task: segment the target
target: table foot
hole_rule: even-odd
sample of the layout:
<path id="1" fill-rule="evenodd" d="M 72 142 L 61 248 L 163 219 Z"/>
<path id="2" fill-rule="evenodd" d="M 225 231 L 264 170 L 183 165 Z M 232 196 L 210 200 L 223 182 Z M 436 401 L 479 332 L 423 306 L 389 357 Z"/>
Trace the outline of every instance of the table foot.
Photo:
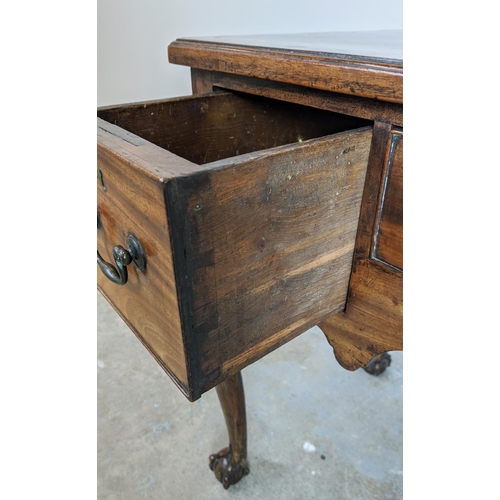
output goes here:
<path id="1" fill-rule="evenodd" d="M 386 352 L 374 358 L 363 368 L 369 374 L 377 376 L 384 372 L 387 367 L 390 366 L 391 360 L 391 356 Z"/>
<path id="2" fill-rule="evenodd" d="M 209 457 L 209 467 L 214 473 L 216 477 L 222 484 L 225 489 L 228 489 L 230 485 L 237 483 L 243 477 L 249 473 L 249 468 L 247 458 L 242 458 L 238 461 L 234 458 L 231 450 L 231 446 L 228 447 Z"/>

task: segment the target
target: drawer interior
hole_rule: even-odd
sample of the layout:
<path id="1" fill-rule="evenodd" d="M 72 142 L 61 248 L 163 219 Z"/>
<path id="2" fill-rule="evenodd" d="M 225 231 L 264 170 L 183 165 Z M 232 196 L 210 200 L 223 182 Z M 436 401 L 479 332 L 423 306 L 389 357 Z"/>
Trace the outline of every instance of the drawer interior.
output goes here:
<path id="1" fill-rule="evenodd" d="M 201 165 L 223 159 L 350 130 L 369 125 L 370 121 L 299 105 L 236 92 L 218 93 L 107 107 L 98 109 L 98 117 L 132 133 L 191 162 Z"/>

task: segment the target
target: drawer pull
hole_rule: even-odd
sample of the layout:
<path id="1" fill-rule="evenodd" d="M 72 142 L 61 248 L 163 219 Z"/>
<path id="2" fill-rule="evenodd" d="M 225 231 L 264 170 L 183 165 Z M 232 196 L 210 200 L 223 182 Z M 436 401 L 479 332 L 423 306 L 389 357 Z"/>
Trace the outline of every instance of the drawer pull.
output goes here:
<path id="1" fill-rule="evenodd" d="M 118 285 L 125 285 L 128 279 L 128 275 L 127 266 L 133 262 L 135 263 L 140 270 L 145 270 L 146 266 L 146 261 L 143 247 L 134 235 L 130 234 L 127 239 L 128 246 L 127 250 L 119 245 L 115 246 L 112 251 L 116 266 L 116 268 L 111 264 L 105 261 L 97 250 L 97 263 L 105 276 L 114 283 Z"/>

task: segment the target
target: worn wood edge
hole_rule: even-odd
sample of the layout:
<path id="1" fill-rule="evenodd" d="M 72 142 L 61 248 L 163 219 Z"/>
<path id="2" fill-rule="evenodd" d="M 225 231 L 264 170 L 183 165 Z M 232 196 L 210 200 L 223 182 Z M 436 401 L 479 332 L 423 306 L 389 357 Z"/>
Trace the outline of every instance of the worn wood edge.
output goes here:
<path id="1" fill-rule="evenodd" d="M 282 153 L 296 148 L 299 144 L 297 141 L 293 143 L 287 144 L 253 152 L 248 153 L 241 155 L 215 161 L 204 165 L 205 168 L 209 168 L 211 172 L 234 166 L 235 167 L 240 163 L 246 163 L 252 160 L 255 160 L 264 156 L 268 157 Z M 316 142 L 321 142 L 336 137 L 340 137 L 355 134 L 362 134 L 368 132 L 372 133 L 374 127 L 370 126 L 364 126 L 354 129 L 352 129 L 302 141 L 300 144 L 302 146 L 310 144 L 312 145 Z"/>
<path id="2" fill-rule="evenodd" d="M 384 102 L 377 100 L 370 100 L 356 96 L 329 92 L 322 90 L 300 87 L 292 84 L 273 82 L 266 80 L 238 75 L 231 75 L 223 73 L 198 70 L 199 79 L 204 77 L 200 73 L 207 73 L 212 75 L 210 79 L 204 78 L 211 84 L 213 89 L 230 90 L 237 91 L 315 108 L 371 120 L 391 123 L 403 126 L 403 110 L 402 105 L 394 103 Z"/>
<path id="3" fill-rule="evenodd" d="M 170 378 L 181 391 L 190 401 L 194 401 L 188 387 L 183 384 L 177 377 L 169 368 L 157 355 L 147 342 L 133 326 L 121 312 L 114 304 L 111 300 L 105 293 L 102 288 L 98 284 L 97 288 L 98 290 L 111 306 L 129 328 L 135 335 L 151 355 Z"/>
<path id="4" fill-rule="evenodd" d="M 171 102 L 194 101 L 206 95 L 206 97 L 223 98 L 222 93 L 216 95 L 212 92 L 208 92 L 204 93 L 200 93 L 195 95 L 189 95 L 163 98 L 141 101 L 136 101 L 128 103 L 115 104 L 102 106 L 97 108 L 97 113 L 106 111 L 121 110 L 128 108 L 134 108 L 146 106 L 152 106 Z M 226 92 L 225 95 L 233 95 L 229 92 Z M 105 123 L 109 123 L 104 120 Z"/>
<path id="5" fill-rule="evenodd" d="M 333 61 L 355 63 L 386 68 L 391 68 L 397 71 L 402 71 L 403 67 L 403 60 L 398 58 L 386 58 L 379 56 L 373 56 L 335 52 L 302 49 L 296 48 L 272 47 L 261 45 L 240 44 L 232 42 L 227 42 L 223 40 L 207 40 L 192 38 L 178 38 L 168 46 L 178 47 L 182 47 L 186 45 L 193 45 L 203 47 L 209 47 L 215 49 L 223 49 L 237 53 L 242 52 L 255 52 L 257 55 L 261 53 L 273 54 L 274 57 L 282 57 L 293 56 L 326 61 Z"/>
<path id="6" fill-rule="evenodd" d="M 260 49 L 251 50 L 247 47 L 230 47 L 214 44 L 194 42 L 180 39 L 170 44 L 168 48 L 169 62 L 194 68 L 272 80 L 284 83 L 290 83 L 318 89 L 371 98 L 403 104 L 403 72 L 401 67 L 352 61 L 319 55 L 281 52 L 276 50 Z M 317 74 L 316 78 L 310 78 L 312 67 Z M 290 75 L 290 67 L 293 63 L 296 70 Z M 382 80 L 383 85 L 377 87 L 375 81 Z M 301 73 L 309 77 L 300 77 Z"/>
<path id="7" fill-rule="evenodd" d="M 358 349 L 356 351 L 356 355 L 358 359 L 356 362 L 346 360 L 350 358 L 344 354 L 348 351 L 344 349 L 335 348 L 335 343 L 330 340 L 325 331 L 323 326 L 317 325 L 323 332 L 332 348 L 336 361 L 345 369 L 349 371 L 355 371 L 366 366 L 373 358 L 386 352 L 402 350 L 403 349 L 392 349 L 381 347 L 372 351 L 372 353 Z M 353 350 L 350 352 L 354 352 L 354 348 Z"/>
<path id="8" fill-rule="evenodd" d="M 104 147 L 109 150 L 111 154 L 120 158 L 141 171 L 142 174 L 157 182 L 163 182 L 177 174 L 166 168 L 170 169 L 173 161 L 179 169 L 179 174 L 183 173 L 188 174 L 203 169 L 200 166 L 170 152 L 118 126 L 112 124 L 100 118 L 97 118 L 97 141 L 98 147 Z M 135 145 L 132 141 L 136 141 Z"/>
<path id="9" fill-rule="evenodd" d="M 192 320 L 194 316 L 194 299 L 191 281 L 195 271 L 194 264 L 186 259 L 187 232 L 187 206 L 188 202 L 186 193 L 178 189 L 177 179 L 173 179 L 165 184 L 164 193 L 165 203 L 169 225 L 174 272 L 178 300 L 182 334 L 185 348 L 188 384 L 190 391 L 190 400 L 194 401 L 201 398 L 204 376 L 199 357 L 199 351 Z M 192 177 L 197 179 L 206 177 L 209 172 L 199 172 Z M 186 176 L 182 179 L 189 180 Z"/>

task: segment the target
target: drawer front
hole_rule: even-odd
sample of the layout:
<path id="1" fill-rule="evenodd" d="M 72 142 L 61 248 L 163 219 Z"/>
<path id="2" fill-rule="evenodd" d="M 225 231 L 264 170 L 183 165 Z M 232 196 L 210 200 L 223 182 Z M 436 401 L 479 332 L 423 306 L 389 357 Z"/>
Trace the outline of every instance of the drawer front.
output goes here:
<path id="1" fill-rule="evenodd" d="M 308 111 L 295 116 L 267 107 L 261 114 L 246 101 L 238 108 L 238 99 L 220 94 L 207 104 L 207 96 L 184 99 L 190 110 L 198 104 L 199 114 L 194 115 L 192 137 L 202 136 L 202 142 L 193 139 L 195 154 L 183 153 L 188 160 L 164 149 L 169 144 L 176 153 L 187 147 L 183 128 L 180 142 L 165 132 L 156 145 L 120 127 L 119 112 L 105 112 L 115 123 L 99 120 L 98 162 L 106 192 L 98 175 L 98 210 L 102 225 L 98 232 L 98 248 L 106 262 L 113 263 L 112 248 L 117 245 L 125 246 L 130 232 L 144 245 L 147 263 L 145 272 L 130 264 L 128 282 L 122 286 L 113 283 L 99 271 L 99 286 L 109 300 L 189 399 L 194 400 L 227 377 L 344 307 L 346 297 L 372 131 L 367 127 L 307 140 Z M 224 145 L 223 159 L 201 164 L 200 143 L 212 151 L 223 151 L 210 136 L 212 128 L 230 130 L 231 140 Z M 157 104 L 150 111 L 147 104 L 134 109 L 145 109 L 140 127 L 150 133 L 158 123 Z M 250 133 L 244 123 L 266 122 L 267 136 L 276 126 L 278 139 Z M 332 128 L 313 114 L 309 117 L 319 133 Z M 204 117 L 218 98 L 216 117 Z M 230 128 L 226 122 L 239 116 L 241 126 Z M 177 117 L 187 108 L 175 101 Z M 231 112 L 221 112 L 227 98 L 231 104 Z M 172 116 L 168 103 L 163 103 L 166 117 Z M 125 114 L 129 121 L 132 114 L 128 107 Z M 261 148 L 279 142 L 277 147 Z M 324 115 L 334 122 L 335 115 Z M 249 152 L 238 154 L 242 148 Z"/>
<path id="2" fill-rule="evenodd" d="M 121 286 L 107 279 L 99 268 L 97 278 L 99 289 L 186 395 L 188 394 L 188 381 L 186 360 L 177 297 L 168 224 L 165 207 L 164 186 L 161 180 L 140 167 L 141 152 L 137 151 L 134 156 L 130 150 L 140 150 L 141 146 L 136 146 L 101 130 L 101 137 L 98 145 L 97 206 L 99 221 L 97 235 L 97 247 L 102 258 L 116 269 L 116 265 L 113 255 L 113 248 L 118 245 L 127 249 L 128 234 L 133 234 L 143 247 L 146 261 L 146 268 L 141 271 L 134 263 L 127 266 L 128 281 Z"/>
<path id="3" fill-rule="evenodd" d="M 388 158 L 386 166 L 386 184 L 384 189 L 374 248 L 374 257 L 401 270 L 403 269 L 403 135 L 399 132 L 395 132 L 392 136 Z"/>

